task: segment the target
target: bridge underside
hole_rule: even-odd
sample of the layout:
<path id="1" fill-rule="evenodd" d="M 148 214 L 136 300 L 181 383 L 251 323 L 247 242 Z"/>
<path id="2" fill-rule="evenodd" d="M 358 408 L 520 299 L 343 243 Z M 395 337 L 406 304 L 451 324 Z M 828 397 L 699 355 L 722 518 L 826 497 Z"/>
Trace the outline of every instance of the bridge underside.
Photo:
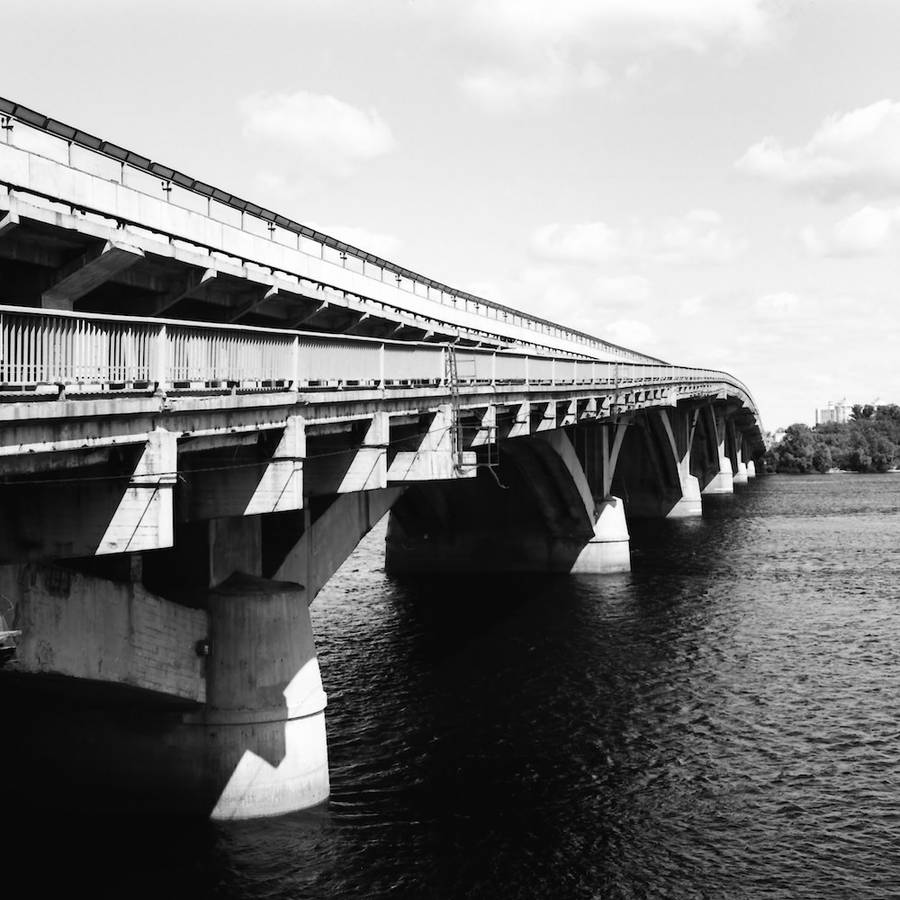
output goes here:
<path id="1" fill-rule="evenodd" d="M 751 462 L 751 452 L 722 423 L 739 420 L 743 408 L 728 399 L 695 398 L 673 405 L 649 394 L 599 416 L 577 418 L 578 402 L 519 404 L 475 408 L 465 415 L 463 467 L 455 466 L 447 444 L 436 439 L 446 408 L 429 415 L 365 419 L 350 428 L 288 425 L 265 436 L 167 439 L 155 431 L 145 445 L 55 452 L 38 462 L 21 457 L 5 484 L 0 514 L 0 593 L 8 603 L 3 628 L 21 633 L 7 643 L 0 681 L 4 702 L 29 725 L 3 743 L 4 766 L 23 773 L 22 786 L 40 784 L 55 804 L 101 807 L 104 798 L 139 809 L 175 809 L 229 819 L 268 815 L 317 804 L 328 796 L 325 705 L 307 606 L 373 525 L 389 512 L 385 567 L 389 573 L 487 572 L 606 573 L 630 568 L 627 517 L 701 514 L 700 491 Z M 140 484 L 150 447 L 162 463 L 149 491 Z"/>

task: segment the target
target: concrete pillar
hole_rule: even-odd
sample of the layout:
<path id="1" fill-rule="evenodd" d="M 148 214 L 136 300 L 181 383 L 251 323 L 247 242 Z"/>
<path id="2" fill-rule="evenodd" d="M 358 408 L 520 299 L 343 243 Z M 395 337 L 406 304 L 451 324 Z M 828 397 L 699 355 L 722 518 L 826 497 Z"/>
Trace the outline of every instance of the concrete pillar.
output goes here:
<path id="1" fill-rule="evenodd" d="M 314 806 L 329 797 L 329 782 L 325 722 L 326 697 L 323 692 L 305 593 L 299 585 L 236 573 L 209 594 L 209 655 L 207 661 L 207 703 L 205 711 L 190 721 L 203 733 L 205 776 L 219 792 L 211 813 L 212 819 L 244 819 L 282 814 Z"/>
<path id="2" fill-rule="evenodd" d="M 746 484 L 748 480 L 748 473 L 747 466 L 742 459 L 738 458 L 737 465 L 737 470 L 733 475 L 733 485 Z"/>
<path id="3" fill-rule="evenodd" d="M 697 477 L 689 474 L 680 473 L 680 479 L 682 496 L 668 513 L 666 518 L 682 518 L 702 516 L 702 508 L 701 493 Z"/>
<path id="4" fill-rule="evenodd" d="M 751 479 L 756 477 L 756 473 L 755 464 L 753 460 L 751 460 L 746 463 L 747 478 Z"/>
<path id="5" fill-rule="evenodd" d="M 726 423 L 723 415 L 711 414 L 711 420 L 715 431 L 719 464 L 719 471 L 701 492 L 705 495 L 714 494 L 728 494 L 733 493 L 734 475 L 731 461 L 726 451 Z"/>
<path id="6" fill-rule="evenodd" d="M 733 493 L 733 486 L 734 482 L 732 469 L 730 461 L 720 446 L 719 459 L 720 457 L 720 470 L 707 485 L 702 492 L 703 495 L 715 494 L 729 494 Z"/>
<path id="7" fill-rule="evenodd" d="M 605 574 L 630 571 L 630 544 L 623 502 L 620 498 L 610 496 L 603 500 L 597 508 L 598 515 L 594 527 L 594 535 L 581 551 L 571 569 L 573 573 Z"/>
<path id="8" fill-rule="evenodd" d="M 692 413 L 679 415 L 676 411 L 672 415 L 675 422 L 674 428 L 667 410 L 661 410 L 658 414 L 664 427 L 673 456 L 678 475 L 681 496 L 665 516 L 669 518 L 682 518 L 702 516 L 701 497 L 698 478 L 690 472 L 691 452 L 700 411 L 696 410 Z"/>

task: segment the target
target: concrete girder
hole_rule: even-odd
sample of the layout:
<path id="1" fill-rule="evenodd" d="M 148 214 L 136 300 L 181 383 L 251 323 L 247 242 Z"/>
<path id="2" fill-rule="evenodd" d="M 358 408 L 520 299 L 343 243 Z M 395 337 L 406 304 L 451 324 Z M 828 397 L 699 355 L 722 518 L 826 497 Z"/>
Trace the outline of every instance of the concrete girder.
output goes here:
<path id="1" fill-rule="evenodd" d="M 275 438 L 277 442 L 269 458 L 263 461 L 246 460 L 235 456 L 233 450 L 242 436 L 233 436 L 233 441 L 227 445 L 231 461 L 213 465 L 201 457 L 195 465 L 186 459 L 180 470 L 180 485 L 178 491 L 178 513 L 181 520 L 197 520 L 259 515 L 303 508 L 304 459 L 306 455 L 305 423 L 302 416 L 288 416 L 284 427 Z M 202 444 L 193 451 L 202 452 Z"/>
<path id="2" fill-rule="evenodd" d="M 386 412 L 376 412 L 370 417 L 355 423 L 358 437 L 350 438 L 354 444 L 348 447 L 345 440 L 338 449 L 329 444 L 319 451 L 311 447 L 305 463 L 307 496 L 323 496 L 381 489 L 387 487 L 387 451 L 390 429 L 390 418 Z"/>
<path id="3" fill-rule="evenodd" d="M 182 300 L 194 297 L 213 286 L 220 275 L 215 267 L 200 270 L 196 269 L 189 273 L 182 283 L 165 295 L 154 302 L 148 314 L 152 316 L 162 316 Z"/>
<path id="4" fill-rule="evenodd" d="M 279 288 L 274 287 L 262 288 L 255 292 L 255 296 L 226 317 L 227 323 L 236 323 L 249 314 L 253 313 L 266 304 L 279 297 Z"/>
<path id="5" fill-rule="evenodd" d="M 516 406 L 513 421 L 508 432 L 504 437 L 509 438 L 514 438 L 531 435 L 531 403 L 527 401 Z"/>
<path id="6" fill-rule="evenodd" d="M 0 239 L 4 238 L 14 231 L 19 225 L 20 221 L 18 213 L 15 209 L 10 209 L 5 211 L 0 211 Z"/>
<path id="7" fill-rule="evenodd" d="M 58 274 L 55 283 L 44 291 L 41 298 L 43 307 L 53 309 L 72 309 L 75 302 L 86 294 L 115 277 L 118 273 L 131 266 L 144 257 L 143 251 L 136 247 L 125 243 L 108 241 L 100 248 L 89 251 L 63 268 Z"/>
<path id="8" fill-rule="evenodd" d="M 412 481 L 439 480 L 472 477 L 476 474 L 474 454 L 464 454 L 461 470 L 457 468 L 457 461 L 453 457 L 453 446 L 451 432 L 453 425 L 453 410 L 451 404 L 441 404 L 430 419 L 426 430 L 415 438 L 417 445 L 413 450 L 400 449 L 394 452 L 387 471 L 388 484 L 401 484 Z"/>
<path id="9" fill-rule="evenodd" d="M 302 315 L 293 319 L 285 327 L 292 329 L 298 328 L 302 325 L 310 322 L 320 313 L 327 311 L 331 305 L 327 300 L 321 300 L 313 308 Z"/>
<path id="10" fill-rule="evenodd" d="M 483 412 L 475 411 L 475 415 L 477 422 L 475 427 L 476 431 L 469 444 L 470 448 L 493 445 L 497 443 L 497 409 L 495 405 L 491 404 L 485 408 Z"/>
<path id="11" fill-rule="evenodd" d="M 59 472 L 59 477 L 3 484 L 0 506 L 0 563 L 124 553 L 171 547 L 174 539 L 174 490 L 177 477 L 177 435 L 160 427 L 116 446 L 117 464 L 104 467 L 104 471 Z M 72 449 L 86 450 L 74 441 Z M 59 445 L 47 449 L 60 451 Z"/>

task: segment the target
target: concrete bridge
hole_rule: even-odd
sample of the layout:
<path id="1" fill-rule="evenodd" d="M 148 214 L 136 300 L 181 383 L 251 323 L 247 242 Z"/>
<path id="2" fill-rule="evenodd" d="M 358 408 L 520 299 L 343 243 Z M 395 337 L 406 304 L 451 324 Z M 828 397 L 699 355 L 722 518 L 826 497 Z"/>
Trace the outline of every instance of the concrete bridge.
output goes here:
<path id="1" fill-rule="evenodd" d="M 705 495 L 728 493 L 752 476 L 763 446 L 756 406 L 746 386 L 724 372 L 676 366 L 451 288 L 8 101 L 0 100 L 0 684 L 5 707 L 28 721 L 3 747 L 25 790 L 54 767 L 84 795 L 111 783 L 139 801 L 237 819 L 313 806 L 328 796 L 325 704 L 307 606 L 373 525 L 389 511 L 385 566 L 389 573 L 460 571 L 612 573 L 630 569 L 628 518 L 700 516 Z"/>

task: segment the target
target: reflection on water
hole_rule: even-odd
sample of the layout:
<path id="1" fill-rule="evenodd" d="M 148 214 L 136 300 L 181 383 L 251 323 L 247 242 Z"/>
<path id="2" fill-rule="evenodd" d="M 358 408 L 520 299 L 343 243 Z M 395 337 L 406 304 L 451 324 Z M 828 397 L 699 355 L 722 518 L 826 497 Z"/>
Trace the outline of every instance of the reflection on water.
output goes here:
<path id="1" fill-rule="evenodd" d="M 149 894 L 237 897 L 884 897 L 896 894 L 900 873 L 895 847 L 900 818 L 900 726 L 897 719 L 900 673 L 900 475 L 757 479 L 733 498 L 713 498 L 702 520 L 646 523 L 633 529 L 634 571 L 626 576 L 389 581 L 381 570 L 381 531 L 366 542 L 312 607 L 326 692 L 333 796 L 327 807 L 275 820 L 227 825 L 89 823 L 48 829 L 59 860 L 92 858 L 94 896 Z"/>

